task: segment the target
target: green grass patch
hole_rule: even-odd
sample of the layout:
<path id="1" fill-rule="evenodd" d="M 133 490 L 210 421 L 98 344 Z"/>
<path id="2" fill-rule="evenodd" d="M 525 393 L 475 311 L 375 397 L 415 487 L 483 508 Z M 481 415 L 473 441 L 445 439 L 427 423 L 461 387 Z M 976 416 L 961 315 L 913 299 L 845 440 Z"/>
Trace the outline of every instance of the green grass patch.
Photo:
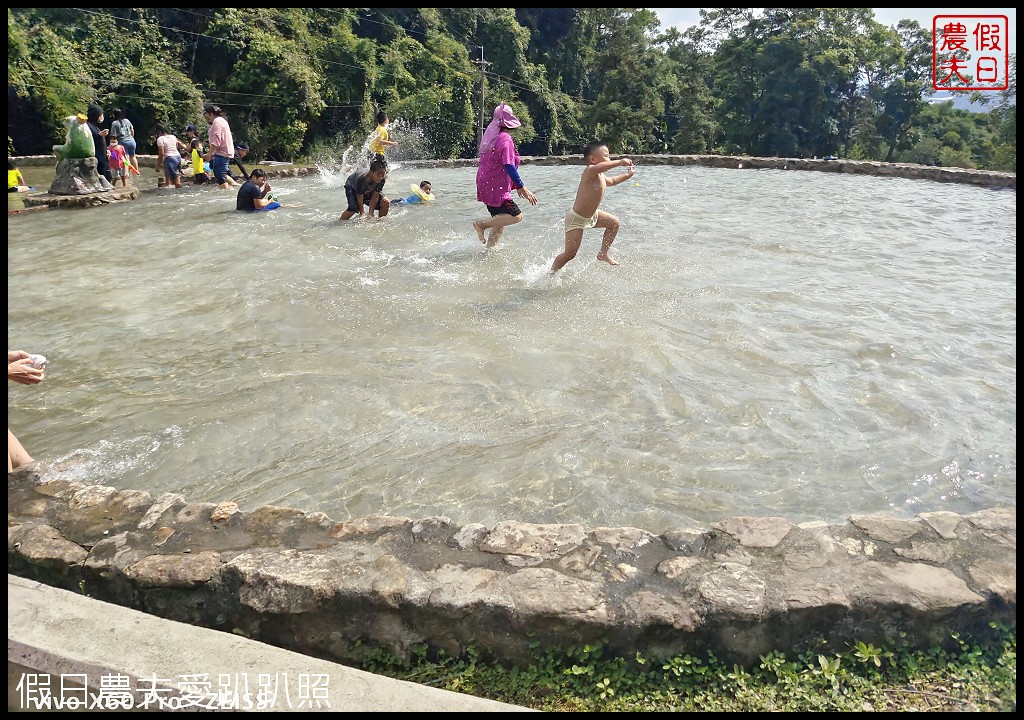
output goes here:
<path id="1" fill-rule="evenodd" d="M 361 668 L 377 674 L 544 711 L 593 712 L 723 711 L 728 712 L 849 711 L 896 711 L 1011 712 L 1016 710 L 1016 629 L 992 624 L 993 634 L 977 644 L 953 634 L 948 648 L 935 647 L 925 652 L 904 646 L 888 649 L 854 641 L 848 652 L 825 655 L 809 650 L 793 654 L 769 653 L 751 667 L 723 663 L 711 654 L 701 657 L 683 655 L 655 662 L 638 654 L 627 658 L 608 655 L 603 646 L 587 645 L 538 654 L 529 666 L 508 667 L 485 658 L 473 647 L 457 658 L 422 647 L 408 663 L 381 652 L 369 651 Z"/>

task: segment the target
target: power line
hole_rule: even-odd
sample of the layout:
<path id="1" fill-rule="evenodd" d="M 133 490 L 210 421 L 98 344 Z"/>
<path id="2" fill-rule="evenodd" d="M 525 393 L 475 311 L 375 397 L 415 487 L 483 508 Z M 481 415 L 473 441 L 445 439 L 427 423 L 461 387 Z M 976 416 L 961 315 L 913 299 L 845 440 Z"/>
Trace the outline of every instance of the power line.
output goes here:
<path id="1" fill-rule="evenodd" d="M 479 49 L 481 56 L 479 60 L 469 60 L 481 70 L 481 82 L 480 91 L 481 97 L 480 124 L 482 133 L 485 102 L 482 79 L 486 77 L 501 81 L 516 89 L 538 95 L 543 94 L 545 89 L 528 86 L 505 76 L 492 72 L 487 69 L 492 63 L 483 59 L 483 46 L 470 43 L 463 43 L 468 48 Z M 75 8 L 85 14 L 153 26 L 166 31 L 207 38 L 219 42 L 226 42 L 241 47 L 246 47 L 247 43 L 151 22 L 122 17 L 107 13 Z M 208 97 L 221 97 L 227 95 L 282 100 L 290 103 L 290 98 L 280 96 L 221 90 L 209 91 L 197 86 L 196 89 Z M 365 73 L 369 71 L 366 66 L 315 58 L 313 63 L 356 70 Z M 94 82 L 101 83 L 145 86 L 141 83 L 132 83 L 117 79 L 89 78 Z M 362 103 L 326 104 L 325 108 L 339 109 L 343 108 L 360 107 Z M 570 96 L 577 104 L 596 105 L 596 101 Z M 340 17 L 345 17 L 336 9 L 317 9 L 322 12 Z M 448 68 L 454 75 L 470 80 L 474 79 L 466 73 Z M 156 97 L 120 96 L 125 98 L 146 101 L 155 101 Z M 382 21 L 372 19 L 367 15 L 356 20 L 385 25 Z M 397 73 L 379 68 L 372 68 L 384 76 L 396 76 Z M 214 19 L 215 16 L 208 16 L 182 9 L 181 11 L 206 19 Z M 402 26 L 404 31 L 419 34 L 425 37 L 427 33 Z M 232 107 L 249 107 L 241 103 L 222 102 L 221 104 Z M 448 32 L 455 36 L 446 20 L 441 16 L 441 20 Z M 54 77 L 61 77 L 75 83 L 79 78 L 70 78 L 53 73 Z M 46 87 L 35 85 L 26 85 L 26 87 Z M 34 71 L 42 75 L 41 71 Z"/>
<path id="2" fill-rule="evenodd" d="M 479 148 L 482 141 L 485 123 L 485 86 L 486 68 L 492 64 L 484 59 L 484 48 L 480 45 L 480 59 L 474 62 L 478 65 L 480 72 L 480 82 L 479 86 L 480 98 L 480 102 L 478 128 L 478 139 L 477 143 Z"/>
<path id="3" fill-rule="evenodd" d="M 382 21 L 371 19 L 369 12 L 359 18 L 359 22 L 369 22 L 378 24 L 384 26 Z M 453 32 L 445 19 L 439 14 L 440 20 L 453 38 L 457 37 L 457 34 Z M 405 27 L 399 24 L 406 33 L 415 33 L 426 37 L 426 32 L 421 31 Z M 482 46 L 466 42 L 461 43 L 468 49 L 482 49 Z M 379 10 L 377 12 L 383 12 Z"/>
<path id="4" fill-rule="evenodd" d="M 103 13 L 76 8 L 81 12 L 92 15 L 142 24 L 149 24 L 164 30 L 193 35 L 199 37 L 204 37 L 216 41 L 230 43 L 243 48 L 247 47 L 247 43 L 189 31 L 177 28 L 151 23 L 147 23 L 129 18 L 124 18 L 108 13 Z M 368 72 L 367 66 L 361 65 L 356 65 L 318 58 L 314 58 L 314 63 L 358 70 L 364 73 Z M 384 76 L 398 76 L 395 72 L 374 68 Z M 453 73 L 467 79 L 471 79 L 469 75 L 453 69 Z"/>
<path id="5" fill-rule="evenodd" d="M 152 104 L 168 100 L 166 98 L 153 96 L 127 95 L 119 93 L 110 93 L 123 100 L 136 100 Z M 361 107 L 362 103 L 351 103 L 347 104 L 325 104 L 323 109 L 344 109 Z M 283 103 L 265 104 L 260 105 L 267 108 L 284 108 L 291 107 L 293 103 L 287 98 L 276 98 L 287 101 Z M 252 103 L 236 103 L 224 101 L 218 101 L 219 105 L 227 107 L 252 108 Z M 52 89 L 51 86 L 29 83 L 24 83 L 20 87 L 43 89 Z M 219 93 L 206 94 L 206 97 L 218 97 Z M 275 96 L 262 96 L 266 98 Z"/>
<path id="6" fill-rule="evenodd" d="M 542 90 L 540 90 L 522 85 L 511 79 L 495 73 L 490 72 L 486 72 L 486 76 L 498 79 L 515 88 L 538 95 L 542 95 Z M 565 95 L 579 104 L 590 105 L 594 105 L 599 104 L 594 100 L 589 100 L 585 98 L 577 96 L 572 96 L 557 90 L 551 89 L 547 89 L 551 92 Z"/>
<path id="7" fill-rule="evenodd" d="M 242 46 L 244 47 L 244 43 L 237 41 L 185 30 L 177 28 L 168 27 L 155 23 L 120 17 L 109 13 L 103 13 L 87 10 L 80 8 L 73 8 L 80 12 L 94 16 L 105 17 L 135 23 L 141 25 L 151 25 L 163 30 L 191 35 L 198 37 L 204 37 L 216 41 Z"/>

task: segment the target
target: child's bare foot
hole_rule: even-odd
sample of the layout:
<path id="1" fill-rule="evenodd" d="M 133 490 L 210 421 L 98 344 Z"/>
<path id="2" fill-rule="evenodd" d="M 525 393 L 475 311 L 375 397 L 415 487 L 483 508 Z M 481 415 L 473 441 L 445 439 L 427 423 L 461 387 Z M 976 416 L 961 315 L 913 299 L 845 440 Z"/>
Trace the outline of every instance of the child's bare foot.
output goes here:
<path id="1" fill-rule="evenodd" d="M 611 265 L 615 266 L 619 264 L 617 261 L 612 258 L 606 253 L 601 253 L 596 256 L 598 260 L 606 262 Z"/>
<path id="2" fill-rule="evenodd" d="M 474 221 L 472 224 L 474 229 L 477 233 L 481 243 L 486 245 L 486 241 L 484 231 L 484 229 L 479 221 Z"/>

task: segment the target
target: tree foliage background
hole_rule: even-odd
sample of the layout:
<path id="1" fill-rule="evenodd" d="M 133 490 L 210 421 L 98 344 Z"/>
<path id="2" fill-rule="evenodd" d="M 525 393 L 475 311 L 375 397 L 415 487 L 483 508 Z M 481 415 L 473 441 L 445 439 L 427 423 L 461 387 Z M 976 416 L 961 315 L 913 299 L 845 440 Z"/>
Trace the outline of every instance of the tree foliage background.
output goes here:
<path id="1" fill-rule="evenodd" d="M 926 101 L 931 92 L 931 32 L 908 20 L 892 28 L 879 24 L 869 8 L 720 8 L 701 11 L 701 23 L 685 32 L 662 28 L 653 10 L 632 8 L 56 8 L 8 8 L 9 153 L 44 154 L 63 139 L 64 118 L 96 102 L 106 109 L 108 124 L 115 108 L 123 108 L 135 125 L 141 153 L 154 151 L 156 122 L 163 121 L 180 134 L 188 123 L 207 129 L 200 107 L 210 101 L 224 108 L 236 138 L 245 138 L 257 157 L 280 160 L 336 160 L 345 146 L 365 140 L 378 107 L 423 135 L 428 157 L 474 157 L 479 130 L 498 101 L 510 102 L 524 124 L 516 138 L 523 155 L 578 154 L 587 141 L 600 136 L 615 153 L 746 154 L 791 157 L 836 156 L 1015 171 L 1015 56 L 1011 58 L 1009 90 L 972 93 L 990 112 L 974 113 Z"/>

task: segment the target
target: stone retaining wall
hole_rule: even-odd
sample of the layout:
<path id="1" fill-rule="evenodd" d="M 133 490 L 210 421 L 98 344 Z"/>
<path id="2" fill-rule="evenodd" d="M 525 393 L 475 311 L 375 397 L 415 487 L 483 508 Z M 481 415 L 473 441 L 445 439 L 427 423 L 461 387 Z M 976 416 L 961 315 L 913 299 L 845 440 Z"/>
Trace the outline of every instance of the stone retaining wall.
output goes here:
<path id="1" fill-rule="evenodd" d="M 653 165 L 698 166 L 745 169 L 805 170 L 883 176 L 978 185 L 995 189 L 1016 189 L 1016 174 L 1012 173 L 956 168 L 945 168 L 903 163 L 889 163 L 874 161 L 836 160 L 817 160 L 739 156 L 699 155 L 634 155 L 637 165 Z M 400 161 L 404 167 L 476 167 L 476 158 L 450 160 L 424 160 Z M 523 164 L 554 165 L 581 165 L 585 163 L 581 155 L 527 157 L 522 158 Z M 268 169 L 268 177 L 299 176 L 318 173 L 318 167 L 295 166 L 290 168 Z M 21 166 L 56 165 L 56 159 L 51 155 L 14 157 Z M 139 161 L 148 167 L 156 167 L 156 156 L 138 155 Z"/>
<path id="2" fill-rule="evenodd" d="M 145 492 L 65 482 L 43 483 L 31 465 L 8 475 L 8 572 L 166 618 L 235 633 L 287 649 L 340 662 L 359 661 L 367 651 L 384 650 L 404 658 L 422 645 L 458 654 L 470 646 L 508 663 L 526 662 L 538 651 L 607 642 L 610 652 L 656 658 L 709 651 L 726 662 L 752 663 L 768 651 L 812 647 L 823 653 L 849 651 L 855 640 L 890 648 L 905 642 L 917 648 L 950 643 L 953 632 L 967 639 L 991 633 L 990 621 L 1015 627 L 1015 508 L 995 508 L 965 515 L 945 511 L 922 513 L 911 520 L 882 516 L 853 516 L 844 524 L 792 523 L 782 517 L 735 517 L 703 527 L 681 527 L 657 535 L 641 529 L 500 522 L 495 525 L 456 525 L 446 518 L 369 517 L 337 521 L 322 514 L 269 505 L 242 512 L 233 502 L 199 503 L 171 493 L 154 498 Z"/>
<path id="3" fill-rule="evenodd" d="M 883 516 L 855 516 L 839 526 L 816 522 L 795 525 L 783 518 L 737 517 L 700 528 L 680 528 L 656 535 L 638 528 L 584 528 L 578 525 L 540 525 L 518 522 L 457 526 L 446 518 L 375 517 L 336 521 L 322 514 L 266 505 L 244 513 L 232 503 L 196 503 L 176 494 L 152 498 L 148 493 L 69 483 L 44 483 L 30 467 L 9 475 L 8 572 L 167 618 L 239 634 L 302 653 L 343 662 L 356 661 L 369 649 L 407 656 L 421 644 L 457 653 L 472 645 L 506 662 L 524 662 L 536 651 L 607 642 L 614 653 L 659 657 L 712 650 L 721 660 L 750 663 L 766 652 L 813 645 L 822 653 L 847 651 L 855 640 L 886 647 L 905 641 L 918 648 L 990 632 L 989 621 L 1015 627 L 1015 508 L 994 508 L 964 516 L 940 510 L 904 520 Z M 1015 189 L 1015 174 L 872 162 L 668 155 L 634 157 L 639 164 L 858 173 Z M 525 165 L 582 165 L 582 156 L 523 157 Z M 402 162 L 411 167 L 475 167 L 476 159 Z M 272 178 L 317 174 L 318 167 L 270 168 Z M 24 166 L 56 164 L 52 155 L 17 158 Z"/>

